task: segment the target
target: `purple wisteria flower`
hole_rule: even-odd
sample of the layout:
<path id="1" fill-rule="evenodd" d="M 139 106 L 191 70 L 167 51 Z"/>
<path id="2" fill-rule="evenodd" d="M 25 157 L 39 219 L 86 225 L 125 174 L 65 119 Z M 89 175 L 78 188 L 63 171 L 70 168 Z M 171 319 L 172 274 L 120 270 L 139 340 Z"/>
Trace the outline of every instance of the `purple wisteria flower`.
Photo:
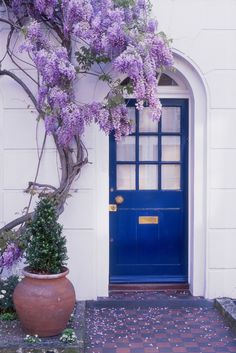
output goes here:
<path id="1" fill-rule="evenodd" d="M 9 268 L 19 261 L 22 255 L 22 252 L 20 248 L 14 243 L 11 243 L 7 245 L 6 249 L 5 249 L 0 257 L 0 268 Z"/>
<path id="2" fill-rule="evenodd" d="M 50 19 L 52 18 L 56 7 L 58 4 L 58 0 L 35 0 L 34 3 L 35 8 L 42 14 L 44 14 Z"/>
<path id="3" fill-rule="evenodd" d="M 40 77 L 40 83 L 38 97 L 38 106 L 41 111 L 45 123 L 46 131 L 55 137 L 61 145 L 68 146 L 74 137 L 82 134 L 86 126 L 94 122 L 107 134 L 114 132 L 115 137 L 118 141 L 122 135 L 129 135 L 132 129 L 124 99 L 120 99 L 123 93 L 118 83 L 106 81 L 112 89 L 111 93 L 107 95 L 104 101 L 87 104 L 79 104 L 75 102 L 75 88 L 77 72 L 93 74 L 93 67 L 100 72 L 104 79 L 106 71 L 104 64 L 111 62 L 113 77 L 123 75 L 129 78 L 138 109 L 143 109 L 144 103 L 149 105 L 152 112 L 152 118 L 158 120 L 161 114 L 161 104 L 158 98 L 158 89 L 157 74 L 165 67 L 171 67 L 173 63 L 173 57 L 167 38 L 162 34 L 157 34 L 157 22 L 150 17 L 150 4 L 148 0 L 135 0 L 124 2 L 116 0 L 48 0 L 31 0 L 27 2 L 20 0 L 12 0 L 12 7 L 16 15 L 27 12 L 32 18 L 26 30 L 26 39 L 21 48 L 29 53 L 36 67 Z M 73 52 L 71 44 L 72 40 L 76 43 L 79 54 L 83 53 L 83 47 L 87 54 L 83 56 L 79 64 L 83 63 L 81 71 L 76 61 L 72 59 Z M 54 31 L 54 35 L 50 36 L 45 30 L 45 19 Z"/>

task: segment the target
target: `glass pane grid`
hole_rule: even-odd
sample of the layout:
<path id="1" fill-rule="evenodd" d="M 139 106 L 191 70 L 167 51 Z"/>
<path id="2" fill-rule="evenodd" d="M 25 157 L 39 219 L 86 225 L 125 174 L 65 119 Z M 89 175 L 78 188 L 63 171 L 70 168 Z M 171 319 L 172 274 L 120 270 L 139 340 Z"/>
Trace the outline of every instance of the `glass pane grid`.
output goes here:
<path id="1" fill-rule="evenodd" d="M 141 132 L 146 133 L 144 132 L 148 133 L 152 132 L 153 133 L 158 132 L 159 126 L 159 125 L 158 121 L 153 121 L 151 115 L 152 114 L 150 108 L 146 107 L 144 109 L 139 112 L 139 133 Z"/>
<path id="2" fill-rule="evenodd" d="M 158 137 L 154 136 L 140 136 L 139 139 L 139 162 L 142 161 L 157 161 L 158 159 Z"/>
<path id="3" fill-rule="evenodd" d="M 134 161 L 136 160 L 135 151 L 135 136 L 125 136 L 127 137 L 123 137 L 120 141 L 116 143 L 116 160 L 119 161 Z"/>
<path id="4" fill-rule="evenodd" d="M 158 167 L 159 166 L 155 165 L 144 164 L 139 166 L 139 190 L 157 190 L 158 188 Z"/>
<path id="5" fill-rule="evenodd" d="M 163 136 L 161 140 L 162 156 L 161 160 L 165 162 L 179 162 L 181 158 L 180 142 L 180 137 L 174 136 Z"/>
<path id="6" fill-rule="evenodd" d="M 135 177 L 136 171 L 135 173 L 136 167 L 135 165 L 128 164 L 120 165 L 118 164 L 116 168 L 116 189 L 119 190 L 135 190 L 136 188 L 136 182 Z"/>
<path id="7" fill-rule="evenodd" d="M 167 165 L 163 164 L 162 167 L 162 181 L 161 186 L 162 190 L 180 190 L 181 186 L 181 182 L 180 173 L 181 175 L 180 166 L 178 165 Z"/>
<path id="8" fill-rule="evenodd" d="M 162 107 L 161 126 L 161 130 L 162 132 L 173 133 L 180 133 L 181 131 L 181 108 L 179 107 Z"/>
<path id="9" fill-rule="evenodd" d="M 180 190 L 181 186 L 181 167 L 182 163 L 181 148 L 181 132 L 180 107 L 164 107 L 165 109 L 162 117 L 159 122 L 152 122 L 149 116 L 149 108 L 144 108 L 144 111 L 135 113 L 136 118 L 134 120 L 134 110 L 129 111 L 135 123 L 136 129 L 132 134 L 125 138 L 125 142 L 118 147 L 116 165 L 117 163 L 117 190 L 161 190 L 165 191 L 172 190 Z"/>

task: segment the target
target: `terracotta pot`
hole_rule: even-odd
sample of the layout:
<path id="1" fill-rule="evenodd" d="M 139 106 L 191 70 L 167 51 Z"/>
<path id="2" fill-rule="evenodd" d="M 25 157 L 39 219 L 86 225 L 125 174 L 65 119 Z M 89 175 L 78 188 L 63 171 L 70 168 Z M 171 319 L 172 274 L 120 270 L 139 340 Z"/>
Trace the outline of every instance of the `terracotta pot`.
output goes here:
<path id="1" fill-rule="evenodd" d="M 37 334 L 41 337 L 47 337 L 60 334 L 65 328 L 69 320 L 75 304 L 75 292 L 73 286 L 66 276 L 69 272 L 67 268 L 64 273 L 49 275 L 44 275 L 34 274 L 27 271 L 27 267 L 23 271 L 24 278 L 16 287 L 13 295 L 13 299 L 17 314 L 26 333 L 33 335 Z"/>

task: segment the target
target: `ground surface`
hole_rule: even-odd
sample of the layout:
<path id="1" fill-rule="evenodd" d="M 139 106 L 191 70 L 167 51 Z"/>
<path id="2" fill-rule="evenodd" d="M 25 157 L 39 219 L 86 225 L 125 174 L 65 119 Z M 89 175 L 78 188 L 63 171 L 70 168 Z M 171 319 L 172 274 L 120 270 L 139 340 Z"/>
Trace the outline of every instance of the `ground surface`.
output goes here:
<path id="1" fill-rule="evenodd" d="M 84 318 L 85 302 L 78 302 L 76 306 L 73 318 L 67 326 L 73 328 L 77 335 L 78 341 L 70 345 L 60 342 L 60 336 L 62 335 L 46 338 L 42 338 L 41 342 L 36 344 L 29 344 L 24 341 L 26 334 L 23 330 L 21 325 L 19 321 L 17 320 L 6 322 L 8 321 L 0 321 L 0 353 L 44 353 L 48 352 L 53 353 L 83 353 L 84 349 L 84 344 L 83 340 L 84 336 Z"/>
<path id="2" fill-rule="evenodd" d="M 236 335 L 229 327 L 221 314 L 213 306 L 213 301 L 208 301 L 198 297 L 192 297 L 188 292 L 165 291 L 161 292 L 154 292 L 112 293 L 109 298 L 100 298 L 96 301 L 88 301 L 85 308 L 85 302 L 78 302 L 74 320 L 68 325 L 75 329 L 79 341 L 72 345 L 62 344 L 59 340 L 60 336 L 44 339 L 40 344 L 34 345 L 26 344 L 24 340 L 25 334 L 19 322 L 15 321 L 10 323 L 0 322 L 0 353 L 189 353 L 236 353 Z"/>
<path id="3" fill-rule="evenodd" d="M 189 352 L 202 353 L 215 353 L 219 352 L 226 353 L 236 353 L 236 337 L 227 325 L 220 314 L 213 306 L 213 302 L 190 296 L 188 292 L 180 292 L 166 291 L 168 292 L 150 293 L 119 293 L 111 295 L 109 299 L 102 298 L 98 301 L 94 302 L 88 302 L 86 322 L 87 326 L 86 353 L 185 353 Z"/>

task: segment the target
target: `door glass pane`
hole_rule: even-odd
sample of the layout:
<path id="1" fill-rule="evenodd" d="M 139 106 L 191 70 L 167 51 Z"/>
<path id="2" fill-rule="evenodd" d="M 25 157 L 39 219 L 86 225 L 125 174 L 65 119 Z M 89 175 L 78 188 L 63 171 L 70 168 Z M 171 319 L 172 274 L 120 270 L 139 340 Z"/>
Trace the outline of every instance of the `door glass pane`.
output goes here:
<path id="1" fill-rule="evenodd" d="M 156 165 L 140 165 L 139 168 L 139 189 L 142 190 L 157 190 L 158 188 L 158 166 Z"/>
<path id="2" fill-rule="evenodd" d="M 128 117 L 130 121 L 131 119 L 132 127 L 132 132 L 135 132 L 136 126 L 135 111 L 135 107 L 129 107 L 127 108 L 128 110 Z"/>
<path id="3" fill-rule="evenodd" d="M 181 129 L 180 128 L 180 107 L 163 107 L 162 110 L 162 132 L 172 132 L 179 133 Z"/>
<path id="4" fill-rule="evenodd" d="M 154 136 L 140 136 L 139 141 L 139 160 L 142 161 L 157 161 L 158 159 L 158 137 Z"/>
<path id="5" fill-rule="evenodd" d="M 139 113 L 140 116 L 139 121 L 139 131 L 142 132 L 158 132 L 158 121 L 153 121 L 152 118 L 152 114 L 150 108 L 147 107 L 142 109 Z"/>
<path id="6" fill-rule="evenodd" d="M 135 161 L 135 137 L 133 136 L 126 136 L 128 137 L 124 137 L 118 142 L 117 143 L 117 161 Z"/>
<path id="7" fill-rule="evenodd" d="M 117 165 L 117 190 L 135 190 L 135 165 Z"/>
<path id="8" fill-rule="evenodd" d="M 180 188 L 180 166 L 178 165 L 162 165 L 162 189 L 165 190 L 179 190 Z"/>
<path id="9" fill-rule="evenodd" d="M 162 161 L 180 161 L 180 137 L 176 136 L 163 136 L 162 139 Z"/>

